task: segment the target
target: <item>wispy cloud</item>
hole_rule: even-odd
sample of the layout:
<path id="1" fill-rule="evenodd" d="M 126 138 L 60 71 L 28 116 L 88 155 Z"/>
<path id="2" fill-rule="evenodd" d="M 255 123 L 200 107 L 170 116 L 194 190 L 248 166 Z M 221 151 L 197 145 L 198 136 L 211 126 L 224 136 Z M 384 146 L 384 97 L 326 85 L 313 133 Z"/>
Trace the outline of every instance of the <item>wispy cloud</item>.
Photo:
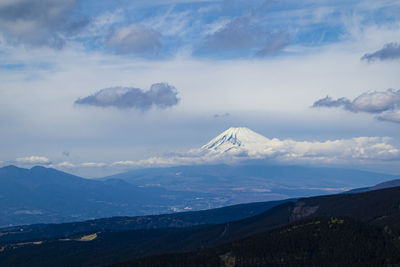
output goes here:
<path id="1" fill-rule="evenodd" d="M 361 60 L 365 60 L 369 62 L 379 60 L 383 61 L 400 59 L 400 43 L 391 42 L 393 43 L 388 43 L 384 45 L 384 47 L 377 51 L 372 53 L 368 53 L 364 55 L 361 59 Z"/>
<path id="2" fill-rule="evenodd" d="M 203 44 L 199 50 L 199 52 L 230 52 L 247 51 L 258 57 L 263 57 L 278 52 L 290 44 L 289 34 L 285 32 L 276 32 L 276 30 L 266 26 L 264 23 L 268 18 L 266 12 L 271 4 L 271 1 L 265 1 L 262 5 L 255 9 L 251 9 L 240 16 L 235 17 L 208 36 L 207 35 Z"/>
<path id="3" fill-rule="evenodd" d="M 324 98 L 318 100 L 313 103 L 312 108 L 323 107 L 331 108 L 334 107 L 340 107 L 352 112 L 364 112 L 368 113 L 379 114 L 378 119 L 381 120 L 395 122 L 400 122 L 399 116 L 400 106 L 400 90 L 389 89 L 385 91 L 374 91 L 361 94 L 352 101 L 344 97 L 337 99 L 336 100 L 328 96 Z"/>
<path id="4" fill-rule="evenodd" d="M 144 91 L 138 88 L 122 87 L 115 87 L 103 89 L 92 95 L 76 100 L 74 104 L 82 105 L 86 105 L 102 107 L 116 107 L 121 109 L 132 108 L 143 110 L 147 110 L 154 106 L 164 109 L 178 104 L 180 99 L 177 97 L 178 93 L 175 87 L 172 86 L 165 83 L 158 83 L 152 85 L 148 91 Z"/>
<path id="5" fill-rule="evenodd" d="M 151 28 L 138 24 L 134 24 L 122 27 L 114 29 L 108 38 L 106 42 L 108 48 L 114 51 L 119 54 L 133 54 L 141 56 L 156 56 L 160 54 L 162 46 L 161 43 L 161 34 L 155 30 Z"/>
<path id="6" fill-rule="evenodd" d="M 275 53 L 278 52 L 283 49 L 290 44 L 290 38 L 289 34 L 285 33 L 281 33 L 274 36 L 268 40 L 267 41 L 263 46 L 261 50 L 259 50 L 256 54 L 257 57 L 264 57 Z"/>

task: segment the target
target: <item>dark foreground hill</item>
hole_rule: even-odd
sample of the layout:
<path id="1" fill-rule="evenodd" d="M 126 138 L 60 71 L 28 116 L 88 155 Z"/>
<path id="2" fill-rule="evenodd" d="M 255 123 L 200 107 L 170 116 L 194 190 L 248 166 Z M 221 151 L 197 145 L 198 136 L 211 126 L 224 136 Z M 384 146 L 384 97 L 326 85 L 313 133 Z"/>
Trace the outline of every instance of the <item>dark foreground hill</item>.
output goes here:
<path id="1" fill-rule="evenodd" d="M 217 247 L 193 252 L 158 255 L 141 258 L 134 261 L 120 263 L 113 265 L 122 267 L 129 266 L 145 267 L 156 266 L 172 267 L 181 266 L 189 267 L 200 266 L 389 266 L 400 262 L 399 241 L 390 234 L 381 229 L 347 217 L 325 217 L 304 220 L 273 230 L 258 234 Z"/>
<path id="2" fill-rule="evenodd" d="M 1 246 L 0 265 L 37 266 L 85 266 L 102 265 L 130 261 L 148 256 L 170 253 L 183 253 L 203 250 L 209 248 L 217 248 L 208 251 L 216 251 L 214 257 L 226 259 L 228 263 L 232 260 L 228 253 L 232 251 L 235 259 L 243 258 L 244 263 L 252 250 L 255 254 L 248 259 L 262 257 L 269 261 L 272 254 L 257 245 L 263 241 L 267 247 L 276 244 L 282 244 L 282 253 L 295 254 L 282 258 L 290 262 L 304 262 L 299 265 L 313 265 L 322 258 L 339 257 L 342 262 L 351 261 L 362 266 L 369 261 L 374 266 L 373 258 L 379 261 L 397 262 L 398 244 L 400 229 L 400 187 L 357 194 L 345 194 L 306 198 L 282 204 L 256 216 L 233 222 L 184 228 L 170 228 L 146 230 L 112 231 L 100 231 L 83 233 L 60 239 L 36 240 L 23 243 L 9 243 Z M 371 256 L 371 261 L 364 257 L 365 252 L 369 255 L 371 251 L 378 251 L 382 257 Z M 235 242 L 241 239 L 250 240 L 244 248 L 236 245 L 245 241 Z M 296 231 L 285 234 L 277 234 L 293 227 Z M 217 249 L 227 245 L 226 256 Z M 320 219 L 320 224 L 307 224 Z M 304 250 L 298 247 L 304 242 Z M 352 244 L 356 249 L 347 249 Z M 238 252 L 245 251 L 243 255 Z M 316 247 L 311 247 L 314 242 Z M 310 233 L 317 234 L 315 237 Z M 341 250 L 342 245 L 345 249 Z"/>

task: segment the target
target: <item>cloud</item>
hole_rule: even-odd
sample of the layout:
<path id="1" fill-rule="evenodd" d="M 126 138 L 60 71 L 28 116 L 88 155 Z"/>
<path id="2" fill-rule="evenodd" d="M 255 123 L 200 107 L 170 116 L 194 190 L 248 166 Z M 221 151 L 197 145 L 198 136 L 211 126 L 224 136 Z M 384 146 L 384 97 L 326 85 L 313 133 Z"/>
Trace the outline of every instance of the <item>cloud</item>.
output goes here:
<path id="1" fill-rule="evenodd" d="M 393 60 L 400 59 L 400 43 L 399 43 L 391 42 L 393 43 L 389 43 L 385 44 L 383 48 L 373 53 L 368 53 L 364 55 L 361 59 L 361 60 L 365 60 L 369 62 L 377 60 L 385 61 L 388 60 Z"/>
<path id="2" fill-rule="evenodd" d="M 287 33 L 283 33 L 273 37 L 273 38 L 267 41 L 263 48 L 259 51 L 256 54 L 257 57 L 263 57 L 278 52 L 290 44 L 290 38 L 288 34 Z"/>
<path id="3" fill-rule="evenodd" d="M 73 12 L 77 4 L 77 0 L 45 0 L 41 1 L 23 0 L 19 0 L 11 1 L 7 0 L 0 2 L 0 31 L 6 38 L 6 40 L 12 43 L 20 43 L 32 46 L 50 46 L 56 48 L 62 48 L 65 42 L 64 34 L 72 33 L 85 26 L 88 22 L 83 20 L 75 21 L 70 21 L 70 16 Z"/>
<path id="4" fill-rule="evenodd" d="M 188 150 L 188 152 L 171 154 L 163 157 L 152 157 L 147 159 L 136 161 L 120 161 L 112 163 L 111 166 L 124 167 L 153 167 L 181 165 L 227 163 L 232 163 L 244 160 L 255 159 L 268 159 L 279 163 L 298 164 L 343 164 L 400 160 L 400 149 L 391 144 L 392 139 L 387 137 L 356 137 L 358 138 L 331 140 L 320 142 L 298 141 L 289 139 L 283 140 L 275 138 L 269 139 L 263 144 L 259 144 L 255 150 L 255 146 L 248 150 L 245 146 L 240 146 L 229 150 L 223 153 L 205 148 Z"/>
<path id="5" fill-rule="evenodd" d="M 392 111 L 387 111 L 380 114 L 377 118 L 379 120 L 384 121 L 388 121 L 396 123 L 400 123 L 400 110 L 390 110 Z"/>
<path id="6" fill-rule="evenodd" d="M 133 166 L 137 164 L 137 162 L 128 160 L 126 161 L 118 161 L 111 164 L 113 166 Z"/>
<path id="7" fill-rule="evenodd" d="M 308 160 L 315 161 L 330 162 L 350 160 L 372 160 L 376 161 L 383 160 L 390 160 L 399 159 L 400 155 L 400 150 L 391 144 L 390 143 L 391 139 L 386 137 L 357 137 L 359 138 L 343 139 L 321 142 L 306 142 L 308 141 L 299 142 L 291 140 L 285 140 L 281 141 L 272 139 L 270 146 L 266 146 L 272 150 L 270 151 L 278 152 L 278 158 L 285 160 L 297 160 L 304 161 Z"/>
<path id="8" fill-rule="evenodd" d="M 155 106 L 163 109 L 177 105 L 180 99 L 177 97 L 178 93 L 176 88 L 166 83 L 158 83 L 152 85 L 148 91 L 144 91 L 138 88 L 120 87 L 115 87 L 103 89 L 92 95 L 76 100 L 74 104 L 83 105 L 88 105 L 102 107 L 116 107 L 121 109 L 132 108 L 143 110 L 147 110 Z"/>
<path id="9" fill-rule="evenodd" d="M 357 97 L 352 101 L 351 106 L 352 111 L 359 111 L 373 113 L 377 113 L 398 108 L 400 103 L 400 90 L 387 89 L 389 90 L 379 92 L 375 91 L 363 94 Z"/>
<path id="10" fill-rule="evenodd" d="M 325 97 L 316 101 L 315 101 L 312 107 L 347 107 L 349 104 L 350 106 L 350 100 L 349 100 L 346 98 L 340 98 L 336 100 L 328 96 Z"/>
<path id="11" fill-rule="evenodd" d="M 348 111 L 355 112 L 363 112 L 375 114 L 381 114 L 377 117 L 379 120 L 386 121 L 399 122 L 398 118 L 400 109 L 400 90 L 389 89 L 385 91 L 375 91 L 364 93 L 358 96 L 352 101 L 344 97 L 339 99 L 335 100 L 328 96 L 324 98 L 318 100 L 313 103 L 312 108 L 321 107 L 326 107 L 330 108 L 335 107 L 341 107 Z"/>
<path id="12" fill-rule="evenodd" d="M 106 41 L 107 47 L 112 50 L 118 54 L 133 54 L 141 56 L 155 56 L 160 54 L 162 46 L 161 43 L 161 39 L 162 35 L 154 29 L 138 24 L 131 24 L 131 25 L 118 28 L 114 29 L 108 37 Z"/>
<path id="13" fill-rule="evenodd" d="M 43 165 L 51 164 L 51 162 L 47 157 L 39 156 L 29 156 L 31 157 L 27 157 L 17 158 L 16 161 L 20 163 L 35 164 L 45 164 Z"/>
<path id="14" fill-rule="evenodd" d="M 84 167 L 105 167 L 106 165 L 105 163 L 91 162 L 84 162 L 86 163 L 82 163 L 81 166 Z"/>
<path id="15" fill-rule="evenodd" d="M 251 10 L 243 15 L 234 18 L 216 31 L 206 37 L 200 51 L 213 52 L 218 52 L 247 51 L 254 54 L 257 57 L 263 57 L 277 52 L 281 50 L 289 44 L 289 37 L 288 33 L 276 33 L 264 25 L 266 19 L 265 12 L 271 3 L 267 0 L 260 8 Z"/>
<path id="16" fill-rule="evenodd" d="M 58 163 L 57 166 L 60 167 L 71 168 L 75 168 L 76 166 L 72 163 L 65 161 L 64 162 Z"/>
<path id="17" fill-rule="evenodd" d="M 268 33 L 262 28 L 252 24 L 250 18 L 243 18 L 239 17 L 234 19 L 227 24 L 222 28 L 213 34 L 208 36 L 203 47 L 204 49 L 209 50 L 225 50 L 248 49 L 260 44 L 259 37 Z"/>

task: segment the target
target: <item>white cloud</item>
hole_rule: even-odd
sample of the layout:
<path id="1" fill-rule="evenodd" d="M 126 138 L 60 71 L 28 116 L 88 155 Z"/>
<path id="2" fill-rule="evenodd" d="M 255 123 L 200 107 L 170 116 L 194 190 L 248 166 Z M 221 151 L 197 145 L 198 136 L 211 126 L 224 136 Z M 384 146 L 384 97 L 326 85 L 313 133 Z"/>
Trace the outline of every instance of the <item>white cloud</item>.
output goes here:
<path id="1" fill-rule="evenodd" d="M 126 160 L 128 161 L 118 161 L 111 164 L 113 166 L 137 166 L 137 162 L 133 161 L 132 161 Z"/>
<path id="2" fill-rule="evenodd" d="M 37 164 L 50 164 L 51 162 L 47 157 L 39 156 L 32 156 L 28 157 L 24 157 L 18 158 L 15 160 L 20 163 Z"/>
<path id="3" fill-rule="evenodd" d="M 91 162 L 86 162 L 79 164 L 83 167 L 105 167 L 106 165 L 105 163 Z"/>
<path id="4" fill-rule="evenodd" d="M 75 168 L 76 166 L 75 164 L 65 161 L 60 163 L 59 163 L 55 166 L 59 167 L 64 168 L 62 167 L 69 168 Z"/>

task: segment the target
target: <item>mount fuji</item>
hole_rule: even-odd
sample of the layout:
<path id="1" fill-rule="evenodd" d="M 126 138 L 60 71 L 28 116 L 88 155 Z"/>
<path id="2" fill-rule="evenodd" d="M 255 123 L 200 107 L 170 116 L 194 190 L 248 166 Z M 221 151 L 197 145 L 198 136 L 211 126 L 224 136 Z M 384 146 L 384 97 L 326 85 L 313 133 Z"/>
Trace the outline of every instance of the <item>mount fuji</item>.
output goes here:
<path id="1" fill-rule="evenodd" d="M 221 153 L 238 152 L 242 151 L 251 152 L 255 152 L 264 149 L 268 142 L 272 141 L 271 140 L 245 127 L 231 127 L 213 139 L 208 143 L 200 148 L 204 150 L 208 150 Z"/>
<path id="2" fill-rule="evenodd" d="M 211 193 L 220 197 L 209 203 L 214 206 L 249 202 L 281 199 L 343 192 L 353 188 L 363 187 L 396 178 L 391 175 L 351 169 L 292 165 L 275 163 L 271 159 L 276 158 L 280 159 L 302 157 L 315 157 L 315 153 L 305 154 L 307 142 L 298 142 L 291 140 L 270 139 L 245 127 L 231 127 L 223 132 L 201 147 L 192 151 L 190 155 L 186 157 L 187 161 L 181 161 L 183 165 L 178 165 L 163 167 L 156 167 L 137 169 L 107 177 L 101 179 L 115 178 L 122 179 L 137 186 L 146 187 L 156 186 L 170 190 Z M 316 146 L 318 150 L 323 151 L 324 145 L 319 142 Z M 328 142 L 326 146 L 333 147 Z"/>

